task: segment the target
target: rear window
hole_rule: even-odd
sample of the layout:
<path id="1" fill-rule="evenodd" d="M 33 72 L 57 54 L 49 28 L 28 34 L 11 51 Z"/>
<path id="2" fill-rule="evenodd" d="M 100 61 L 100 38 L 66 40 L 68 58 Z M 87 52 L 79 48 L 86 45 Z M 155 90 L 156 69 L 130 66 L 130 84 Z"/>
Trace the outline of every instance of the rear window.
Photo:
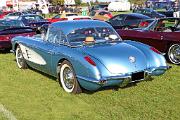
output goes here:
<path id="1" fill-rule="evenodd" d="M 139 19 L 149 19 L 151 18 L 145 15 L 140 14 L 136 14 L 134 15 L 130 15 L 133 16 Z"/>
<path id="2" fill-rule="evenodd" d="M 134 16 L 128 16 L 127 15 L 126 20 L 132 20 L 141 19 L 141 18 Z"/>
<path id="3" fill-rule="evenodd" d="M 99 15 L 111 14 L 108 12 L 103 12 L 105 11 L 99 13 Z"/>
<path id="4" fill-rule="evenodd" d="M 41 20 L 44 19 L 40 16 L 24 16 L 24 19 L 29 20 Z"/>
<path id="5" fill-rule="evenodd" d="M 99 8 L 104 8 L 108 7 L 108 5 L 99 5 Z"/>

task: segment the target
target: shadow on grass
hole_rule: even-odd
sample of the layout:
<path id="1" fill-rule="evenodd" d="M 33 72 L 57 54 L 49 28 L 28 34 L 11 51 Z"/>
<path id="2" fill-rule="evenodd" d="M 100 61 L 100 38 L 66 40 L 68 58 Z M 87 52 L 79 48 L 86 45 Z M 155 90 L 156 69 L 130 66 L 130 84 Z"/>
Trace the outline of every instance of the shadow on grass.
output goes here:
<path id="1" fill-rule="evenodd" d="M 31 71 L 36 72 L 50 79 L 51 80 L 58 81 L 57 78 L 45 73 L 33 68 L 28 66 L 28 69 L 33 70 Z"/>
<path id="2" fill-rule="evenodd" d="M 138 86 L 136 85 L 140 82 L 148 82 L 153 80 L 155 78 L 150 77 L 149 80 L 145 80 L 133 82 L 128 84 L 127 86 L 123 87 L 115 86 L 111 86 L 103 87 L 95 91 L 89 91 L 83 88 L 81 89 L 83 89 L 83 93 L 88 94 L 93 94 L 100 91 L 110 90 L 117 91 L 120 89 L 127 89 L 128 88 Z M 40 71 L 28 66 L 28 69 L 33 70 L 31 71 L 36 72 L 48 78 L 50 79 L 48 80 L 53 80 L 59 83 L 58 79 L 57 78 L 45 73 Z M 13 60 L 16 62 L 16 59 Z"/>
<path id="3" fill-rule="evenodd" d="M 57 78 L 52 76 L 48 74 L 33 68 L 29 66 L 28 67 L 27 69 L 32 70 L 30 71 L 36 72 L 50 79 L 51 80 L 58 81 Z M 16 59 L 14 59 L 12 60 L 16 62 Z"/>
<path id="4" fill-rule="evenodd" d="M 10 54 L 11 53 L 9 49 L 4 49 L 6 50 L 0 50 L 0 54 Z"/>
<path id="5" fill-rule="evenodd" d="M 83 93 L 90 94 L 94 94 L 96 92 L 104 91 L 109 90 L 118 91 L 120 89 L 126 89 L 132 87 L 136 87 L 139 82 L 149 82 L 155 79 L 151 77 L 149 80 L 146 80 L 129 83 L 127 86 L 124 87 L 114 86 L 103 87 L 95 91 L 89 91 L 85 89 L 83 89 Z"/>

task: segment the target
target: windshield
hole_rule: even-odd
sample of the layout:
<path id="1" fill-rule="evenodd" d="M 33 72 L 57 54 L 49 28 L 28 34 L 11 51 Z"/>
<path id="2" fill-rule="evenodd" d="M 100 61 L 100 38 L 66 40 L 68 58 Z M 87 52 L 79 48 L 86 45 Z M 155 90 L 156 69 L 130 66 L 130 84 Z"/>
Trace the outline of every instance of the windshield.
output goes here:
<path id="1" fill-rule="evenodd" d="M 30 21 L 37 21 L 42 20 L 44 19 L 40 16 L 36 15 L 32 15 L 30 16 L 24 16 L 24 19 Z"/>
<path id="2" fill-rule="evenodd" d="M 90 44 L 94 44 L 115 41 L 121 41 L 121 38 L 119 36 L 112 28 L 108 27 L 98 27 L 94 28 L 83 28 L 75 30 L 74 30 L 70 33 L 67 35 L 67 37 L 69 41 L 70 45 L 75 46 Z"/>

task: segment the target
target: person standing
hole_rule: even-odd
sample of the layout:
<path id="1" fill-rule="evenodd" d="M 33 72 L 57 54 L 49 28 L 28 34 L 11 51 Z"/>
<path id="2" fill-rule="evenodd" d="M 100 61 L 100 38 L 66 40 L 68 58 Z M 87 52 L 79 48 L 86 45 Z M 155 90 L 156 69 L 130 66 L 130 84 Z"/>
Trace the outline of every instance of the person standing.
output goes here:
<path id="1" fill-rule="evenodd" d="M 41 9 L 43 17 L 46 18 L 46 15 L 49 14 L 49 10 L 47 6 L 45 5 L 43 5 Z"/>

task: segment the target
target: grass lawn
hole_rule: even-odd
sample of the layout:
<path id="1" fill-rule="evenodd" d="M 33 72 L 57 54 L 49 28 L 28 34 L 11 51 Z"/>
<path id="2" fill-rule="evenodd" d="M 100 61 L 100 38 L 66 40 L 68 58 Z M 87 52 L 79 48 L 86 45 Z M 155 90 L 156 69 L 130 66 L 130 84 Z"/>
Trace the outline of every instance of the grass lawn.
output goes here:
<path id="1" fill-rule="evenodd" d="M 19 120 L 127 120 L 135 120 L 139 119 L 144 120 L 179 120 L 180 118 L 180 66 L 172 65 L 174 67 L 166 73 L 166 74 L 162 76 L 156 77 L 151 81 L 145 81 L 138 83 L 126 88 L 115 91 L 111 89 L 103 90 L 92 93 L 84 93 L 77 95 L 69 94 L 63 91 L 63 89 L 59 87 L 59 84 L 52 78 L 39 73 L 39 72 L 30 69 L 22 70 L 17 68 L 14 55 L 10 53 L 6 54 L 0 54 L 0 104 L 3 104 L 8 110 L 12 112 L 15 117 Z M 0 120 L 6 120 L 5 116 L 0 112 Z"/>

